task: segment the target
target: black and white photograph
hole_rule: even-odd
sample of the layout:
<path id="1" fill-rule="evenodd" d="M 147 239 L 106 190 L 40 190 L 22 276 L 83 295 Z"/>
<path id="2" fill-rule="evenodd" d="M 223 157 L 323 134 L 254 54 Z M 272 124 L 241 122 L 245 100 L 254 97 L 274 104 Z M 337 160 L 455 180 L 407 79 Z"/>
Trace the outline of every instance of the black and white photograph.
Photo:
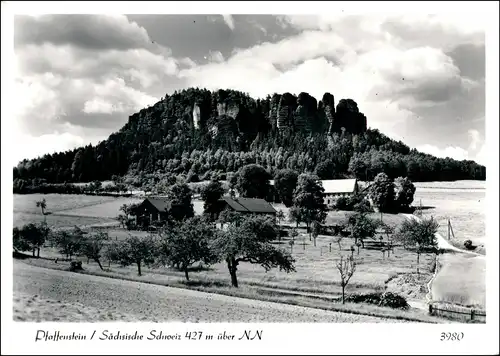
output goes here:
<path id="1" fill-rule="evenodd" d="M 498 218 L 488 216 L 498 208 L 498 191 L 490 191 L 490 182 L 498 186 L 498 136 L 490 142 L 490 121 L 498 121 L 498 71 L 493 94 L 487 87 L 487 20 L 481 14 L 464 11 L 414 11 L 384 12 L 349 11 L 338 5 L 329 10 L 317 1 L 312 9 L 302 2 L 302 13 L 283 15 L 249 6 L 228 16 L 222 4 L 198 10 L 187 2 L 184 14 L 154 12 L 143 15 L 119 5 L 119 13 L 100 13 L 96 3 L 86 12 L 12 13 L 12 59 L 9 69 L 2 64 L 2 104 L 10 101 L 10 112 L 2 115 L 2 265 L 10 263 L 12 284 L 2 288 L 2 298 L 10 301 L 8 322 L 19 327 L 33 323 L 50 339 L 49 323 L 108 325 L 155 323 L 160 326 L 170 323 L 291 323 L 370 324 L 400 324 L 438 327 L 435 338 L 453 343 L 456 353 L 468 327 L 493 323 L 498 333 L 498 318 L 486 305 L 498 304 L 498 281 L 486 260 L 493 258 L 498 269 Z M 13 80 L 8 93 L 4 93 L 4 69 Z M 496 107 L 492 115 L 486 108 L 486 91 Z M 498 68 L 498 42 L 493 63 Z M 178 332 L 181 339 L 198 337 Z"/>

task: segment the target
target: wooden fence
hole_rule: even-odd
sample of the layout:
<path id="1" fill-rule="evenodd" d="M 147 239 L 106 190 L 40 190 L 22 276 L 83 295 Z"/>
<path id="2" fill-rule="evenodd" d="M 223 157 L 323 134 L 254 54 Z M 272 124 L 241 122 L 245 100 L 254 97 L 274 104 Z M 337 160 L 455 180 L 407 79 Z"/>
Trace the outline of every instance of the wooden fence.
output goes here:
<path id="1" fill-rule="evenodd" d="M 444 317 L 464 322 L 486 322 L 486 313 L 483 311 L 476 310 L 472 308 L 461 308 L 449 306 L 443 307 L 439 307 L 429 303 L 429 314 L 431 315 Z"/>

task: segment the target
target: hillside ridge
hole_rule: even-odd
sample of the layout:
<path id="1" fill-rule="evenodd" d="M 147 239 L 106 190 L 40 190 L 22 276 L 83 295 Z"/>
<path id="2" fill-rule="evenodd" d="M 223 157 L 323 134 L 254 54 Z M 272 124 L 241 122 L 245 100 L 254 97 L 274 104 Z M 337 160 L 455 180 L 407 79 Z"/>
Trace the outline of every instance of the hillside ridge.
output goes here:
<path id="1" fill-rule="evenodd" d="M 262 165 L 273 175 L 277 170 L 288 168 L 301 172 L 314 172 L 323 179 L 349 177 L 370 180 L 379 172 L 384 172 L 391 177 L 407 176 L 414 181 L 444 181 L 468 179 L 486 180 L 486 168 L 472 161 L 457 161 L 450 158 L 438 158 L 411 149 L 402 142 L 391 139 L 375 129 L 368 128 L 368 119 L 353 99 L 341 99 L 335 106 L 335 96 L 326 92 L 319 102 L 305 91 L 296 95 L 289 93 L 268 95 L 265 99 L 254 99 L 245 93 L 233 90 L 210 91 L 205 89 L 191 88 L 168 94 L 155 104 L 129 116 L 124 126 L 99 143 L 20 162 L 14 169 L 14 191 L 31 184 L 83 182 L 108 180 L 118 176 L 141 177 L 139 185 L 156 183 L 169 175 L 184 175 L 188 181 L 207 179 L 215 172 L 221 175 L 236 171 L 245 164 L 254 163 Z"/>

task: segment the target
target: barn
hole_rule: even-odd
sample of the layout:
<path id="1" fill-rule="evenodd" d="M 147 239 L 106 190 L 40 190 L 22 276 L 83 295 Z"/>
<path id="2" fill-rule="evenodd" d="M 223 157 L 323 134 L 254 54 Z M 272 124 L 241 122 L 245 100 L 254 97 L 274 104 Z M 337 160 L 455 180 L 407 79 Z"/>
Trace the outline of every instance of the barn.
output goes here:
<path id="1" fill-rule="evenodd" d="M 147 226 L 152 224 L 156 222 L 161 222 L 167 219 L 168 212 L 171 208 L 171 203 L 168 199 L 161 197 L 148 197 L 134 209 L 134 213 L 136 220 L 136 224 L 140 226 Z"/>
<path id="2" fill-rule="evenodd" d="M 341 197 L 348 197 L 358 193 L 359 189 L 358 183 L 356 179 L 336 179 L 332 180 L 322 180 L 322 184 L 324 189 L 324 201 L 327 206 L 333 204 L 336 198 Z"/>
<path id="3" fill-rule="evenodd" d="M 276 215 L 276 211 L 272 205 L 264 199 L 248 198 L 244 198 L 240 197 L 236 198 L 226 197 L 221 198 L 222 209 L 228 209 L 239 213 L 250 214 L 269 215 L 274 217 Z"/>

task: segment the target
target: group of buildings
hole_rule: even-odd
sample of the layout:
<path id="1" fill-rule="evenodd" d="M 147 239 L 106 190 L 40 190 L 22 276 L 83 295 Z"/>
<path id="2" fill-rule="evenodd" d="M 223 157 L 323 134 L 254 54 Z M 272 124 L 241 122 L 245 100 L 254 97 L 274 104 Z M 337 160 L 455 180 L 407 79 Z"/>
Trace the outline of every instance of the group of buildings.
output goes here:
<path id="1" fill-rule="evenodd" d="M 163 197 L 147 197 L 135 208 L 135 220 L 137 225 L 145 226 L 164 221 L 168 218 L 168 213 L 172 206 L 170 201 Z M 234 212 L 252 214 L 259 214 L 275 216 L 277 212 L 272 205 L 264 199 L 260 199 L 236 197 L 228 197 L 226 196 L 221 199 L 221 210 L 228 209 Z M 359 186 L 356 179 L 337 179 L 335 180 L 322 180 L 324 191 L 324 201 L 327 206 L 331 206 L 337 198 L 342 196 L 347 197 L 359 192 Z M 270 185 L 274 185 L 273 180 Z"/>

